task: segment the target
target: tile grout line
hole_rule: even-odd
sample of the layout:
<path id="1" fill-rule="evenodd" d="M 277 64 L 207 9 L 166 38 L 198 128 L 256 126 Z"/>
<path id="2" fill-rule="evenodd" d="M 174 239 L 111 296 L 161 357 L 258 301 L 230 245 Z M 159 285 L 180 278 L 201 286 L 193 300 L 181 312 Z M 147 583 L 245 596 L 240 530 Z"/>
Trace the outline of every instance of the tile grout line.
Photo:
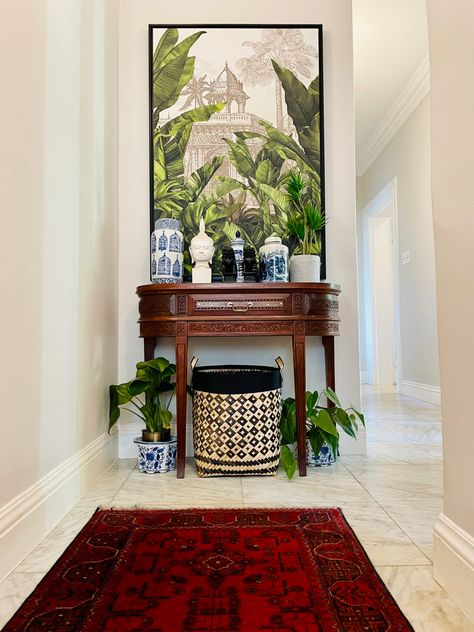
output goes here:
<path id="1" fill-rule="evenodd" d="M 373 495 L 355 475 L 343 464 L 349 473 L 354 479 L 367 493 L 380 508 L 383 512 L 389 519 L 392 522 L 397 526 L 410 541 L 418 550 L 421 554 L 429 563 L 421 566 L 433 566 L 433 562 L 424 552 L 420 547 L 411 537 L 399 523 L 393 518 Z"/>

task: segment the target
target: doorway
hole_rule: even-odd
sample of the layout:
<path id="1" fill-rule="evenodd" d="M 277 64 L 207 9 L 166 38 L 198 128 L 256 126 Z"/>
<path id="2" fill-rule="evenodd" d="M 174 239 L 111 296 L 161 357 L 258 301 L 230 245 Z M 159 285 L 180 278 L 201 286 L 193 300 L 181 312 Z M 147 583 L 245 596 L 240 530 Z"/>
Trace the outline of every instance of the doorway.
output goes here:
<path id="1" fill-rule="evenodd" d="M 396 188 L 396 178 L 380 191 L 364 210 L 364 236 L 363 240 L 364 256 L 364 303 L 361 318 L 365 325 L 365 349 L 362 350 L 365 358 L 365 379 L 367 383 L 384 387 L 397 386 L 399 382 L 400 366 L 399 294 L 398 269 L 398 250 Z"/>

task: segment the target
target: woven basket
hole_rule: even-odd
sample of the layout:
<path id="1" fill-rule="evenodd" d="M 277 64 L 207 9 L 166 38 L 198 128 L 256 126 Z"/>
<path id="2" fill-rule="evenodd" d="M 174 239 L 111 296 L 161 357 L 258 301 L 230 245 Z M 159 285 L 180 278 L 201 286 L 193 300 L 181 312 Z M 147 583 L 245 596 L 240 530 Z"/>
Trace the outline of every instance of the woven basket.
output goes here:
<path id="1" fill-rule="evenodd" d="M 280 433 L 279 426 L 282 408 L 281 387 L 282 383 L 281 370 L 283 362 L 277 357 L 278 367 L 233 365 L 196 368 L 197 361 L 193 359 L 192 365 L 194 454 L 198 475 L 204 477 L 215 476 L 274 475 L 278 469 L 280 452 Z"/>

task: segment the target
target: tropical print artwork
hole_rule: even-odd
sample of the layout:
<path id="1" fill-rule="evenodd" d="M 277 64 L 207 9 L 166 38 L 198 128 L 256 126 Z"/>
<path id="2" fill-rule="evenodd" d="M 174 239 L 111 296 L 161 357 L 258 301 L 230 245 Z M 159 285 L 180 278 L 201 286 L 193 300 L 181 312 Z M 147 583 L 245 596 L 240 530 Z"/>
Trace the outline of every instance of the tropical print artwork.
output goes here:
<path id="1" fill-rule="evenodd" d="M 267 237 L 275 233 L 290 247 L 290 255 L 299 246 L 286 230 L 290 209 L 285 187 L 290 173 L 297 172 L 303 177 L 314 203 L 324 210 L 323 151 L 321 139 L 322 109 L 321 26 L 283 28 L 239 27 L 206 27 L 200 28 L 150 26 L 151 177 L 152 181 L 151 220 L 152 231 L 156 219 L 167 217 L 178 219 L 184 236 L 186 253 L 190 240 L 199 230 L 200 218 L 205 219 L 206 231 L 215 241 L 216 253 L 213 266 L 218 272 L 221 251 L 240 232 L 246 243 L 257 251 Z M 324 237 L 314 245 L 314 253 L 324 255 Z M 190 269 L 189 254 L 185 258 L 185 268 Z"/>

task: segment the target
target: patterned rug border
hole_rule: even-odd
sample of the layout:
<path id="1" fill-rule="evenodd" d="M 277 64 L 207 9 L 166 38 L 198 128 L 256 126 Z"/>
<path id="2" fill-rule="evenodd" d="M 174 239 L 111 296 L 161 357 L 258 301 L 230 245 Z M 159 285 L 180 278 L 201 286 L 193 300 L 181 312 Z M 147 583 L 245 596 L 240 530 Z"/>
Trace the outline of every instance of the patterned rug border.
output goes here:
<path id="1" fill-rule="evenodd" d="M 107 512 L 149 514 L 163 513 L 174 514 L 187 513 L 198 514 L 203 512 L 212 514 L 226 512 L 234 512 L 243 514 L 263 512 L 271 514 L 284 511 L 293 512 L 312 512 L 328 511 L 338 516 L 342 521 L 356 542 L 357 553 L 370 568 L 385 589 L 389 597 L 398 608 L 400 617 L 405 623 L 408 631 L 416 632 L 406 616 L 402 611 L 395 598 L 379 574 L 345 515 L 342 508 L 331 506 L 305 507 L 229 507 L 217 508 L 195 507 L 174 509 L 137 506 L 129 508 L 99 505 L 88 519 L 86 524 L 80 529 L 56 561 L 41 579 L 36 586 L 10 617 L 5 626 L 5 630 L 11 624 L 29 600 L 37 604 L 51 573 L 59 571 L 66 563 L 68 556 L 75 551 L 82 542 L 81 538 L 93 527 L 101 512 Z M 39 597 L 33 601 L 32 597 L 36 591 Z M 193 526 L 183 526 L 181 529 L 194 528 Z"/>

